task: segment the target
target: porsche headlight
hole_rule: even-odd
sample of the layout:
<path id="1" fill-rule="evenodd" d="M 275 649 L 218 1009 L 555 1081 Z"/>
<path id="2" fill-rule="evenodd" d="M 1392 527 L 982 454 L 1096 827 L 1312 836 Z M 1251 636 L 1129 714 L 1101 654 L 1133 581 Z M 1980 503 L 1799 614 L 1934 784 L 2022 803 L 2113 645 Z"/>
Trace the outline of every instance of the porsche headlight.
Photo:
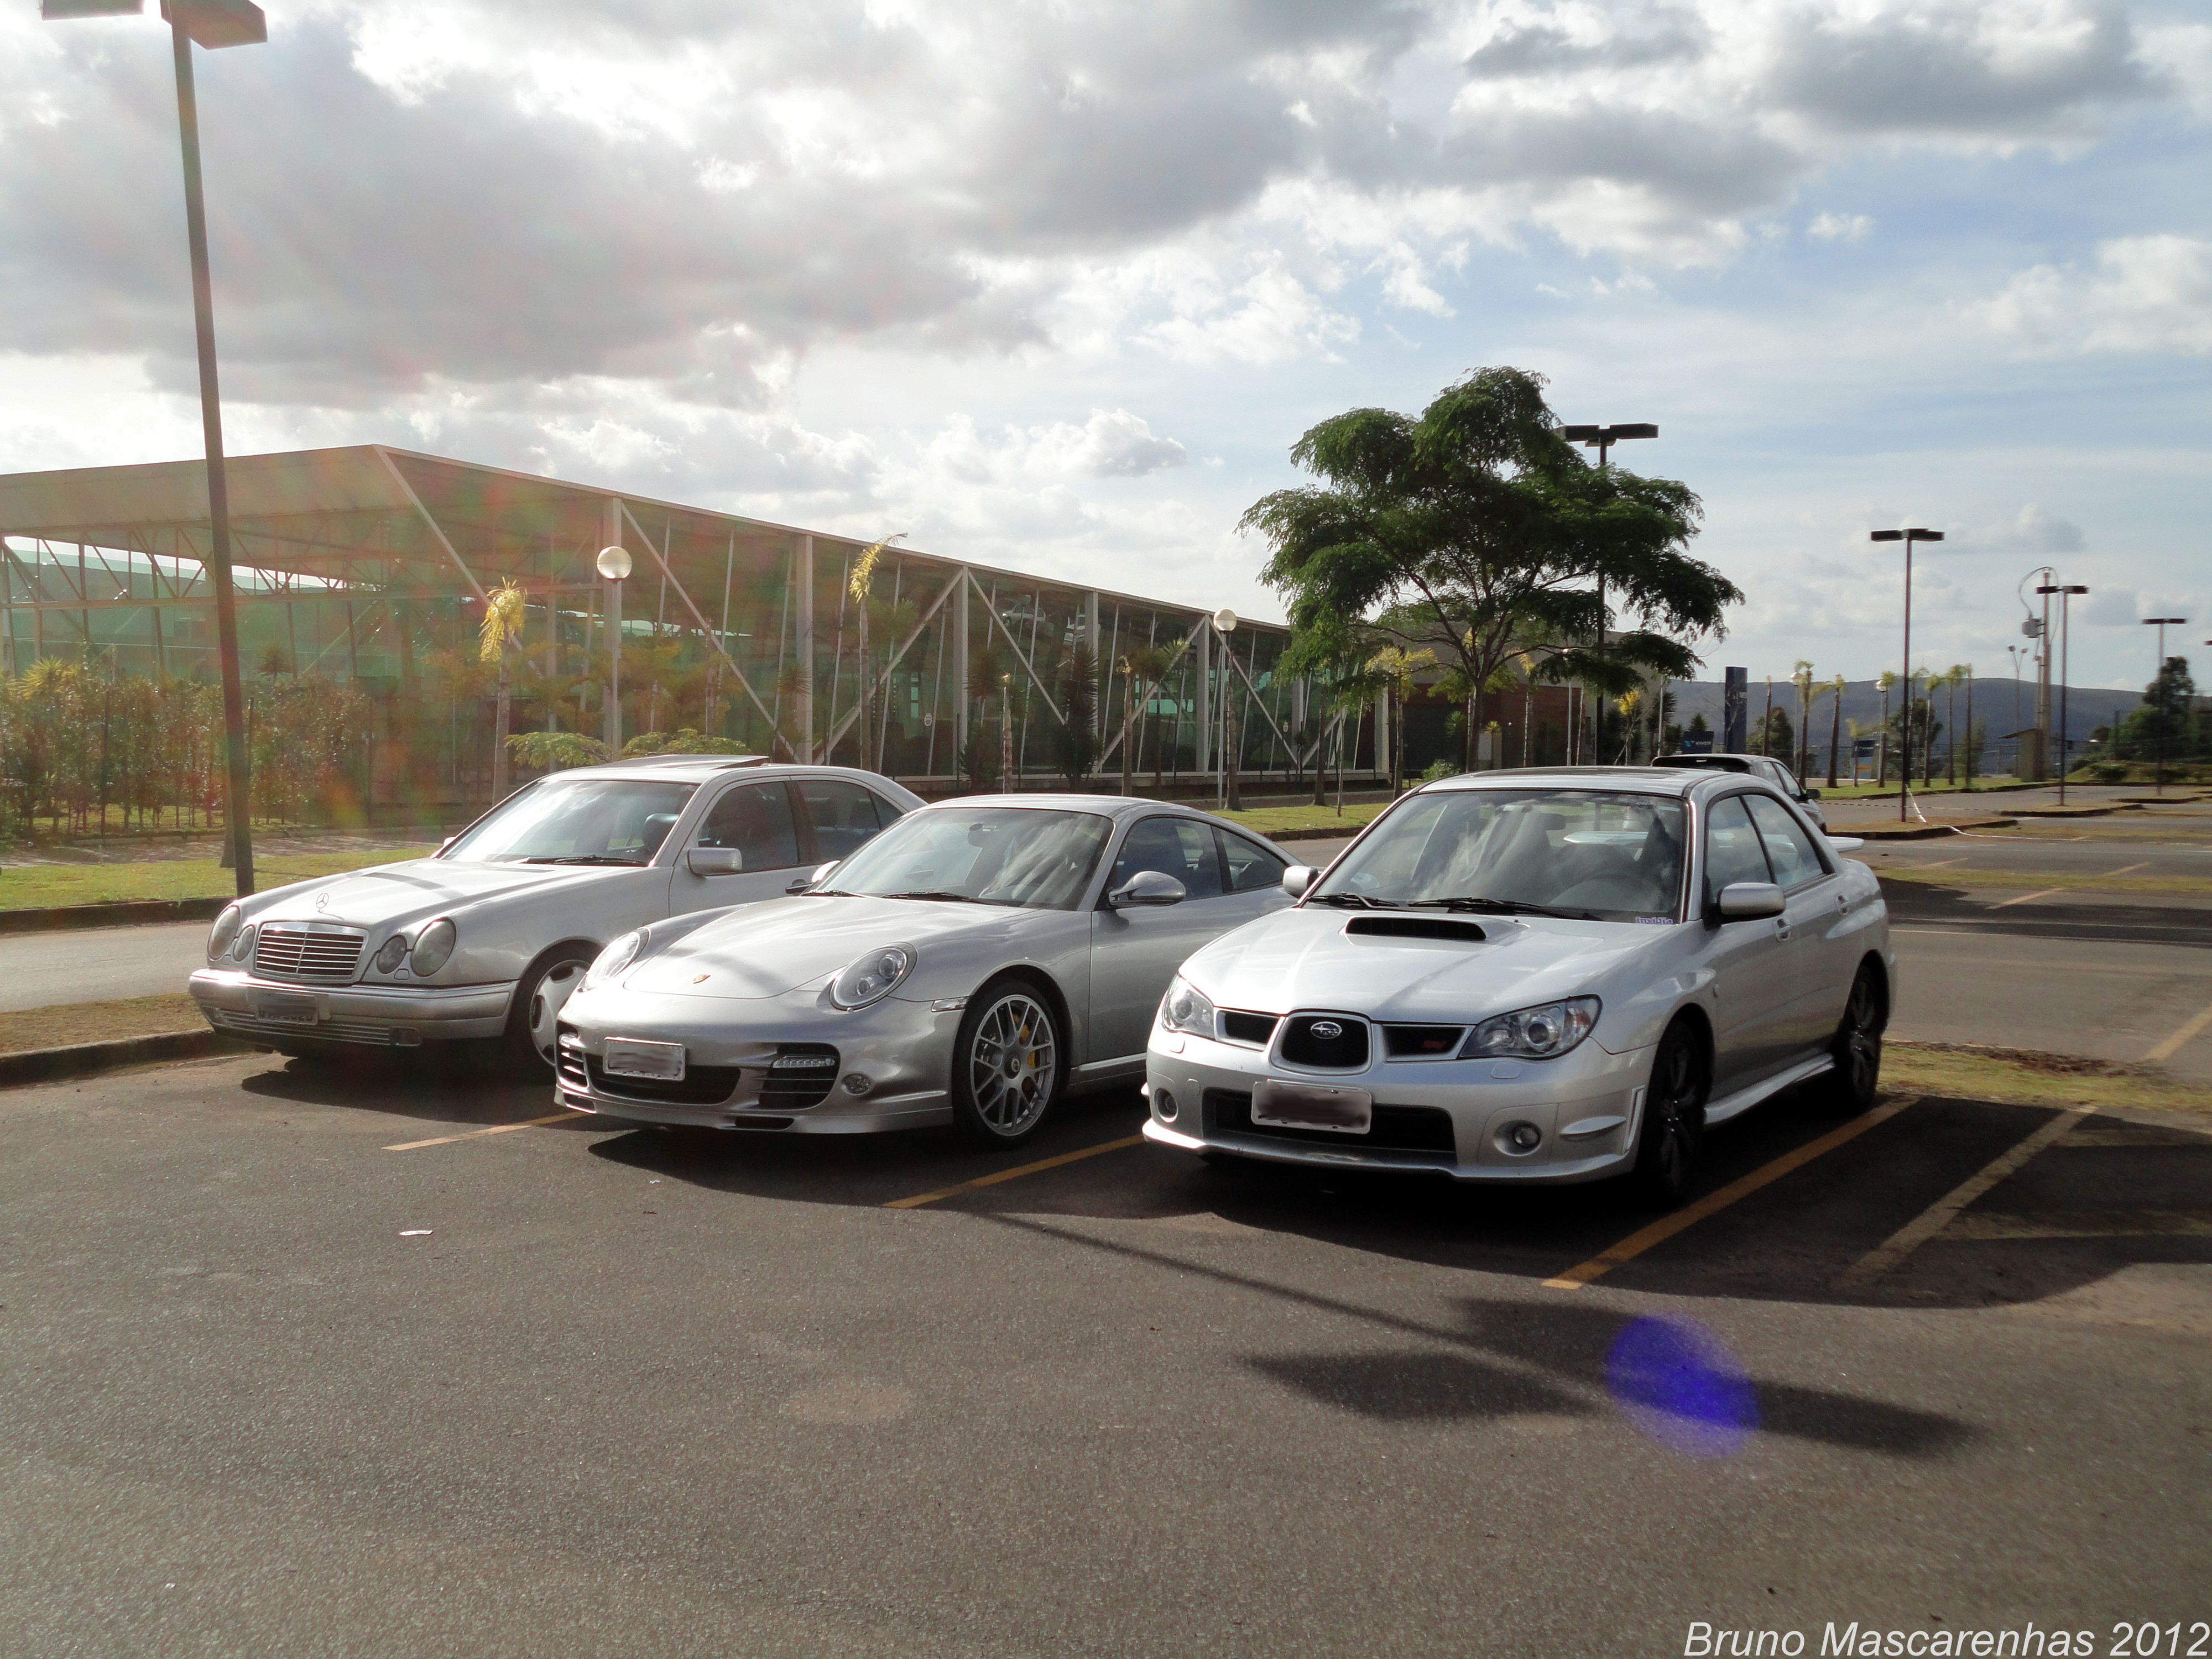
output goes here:
<path id="1" fill-rule="evenodd" d="M 227 953 L 238 934 L 243 920 L 242 911 L 234 903 L 225 907 L 213 922 L 206 945 L 206 957 L 212 961 L 221 957 Z"/>
<path id="2" fill-rule="evenodd" d="M 632 963 L 640 953 L 646 937 L 644 930 L 635 929 L 619 936 L 610 942 L 592 961 L 579 985 L 579 990 L 592 988 L 606 983 Z"/>
<path id="3" fill-rule="evenodd" d="M 1601 1006 L 1600 999 L 1585 995 L 1502 1014 L 1482 1022 L 1471 1032 L 1461 1051 L 1461 1058 L 1510 1057 L 1547 1059 L 1562 1056 L 1580 1044 L 1592 1030 Z"/>
<path id="4" fill-rule="evenodd" d="M 911 973 L 916 955 L 908 945 L 893 945 L 871 951 L 852 962 L 835 977 L 828 992 L 833 1006 L 850 1011 L 877 1001 L 886 996 Z"/>
<path id="5" fill-rule="evenodd" d="M 421 975 L 434 975 L 445 966 L 453 954 L 457 940 L 457 927 L 450 919 L 441 917 L 428 924 L 416 937 L 411 952 L 415 974 Z"/>
<path id="6" fill-rule="evenodd" d="M 1159 1012 L 1159 1023 L 1168 1030 L 1211 1038 L 1215 1036 L 1216 1008 L 1208 998 L 1181 976 L 1176 977 L 1164 998 Z"/>

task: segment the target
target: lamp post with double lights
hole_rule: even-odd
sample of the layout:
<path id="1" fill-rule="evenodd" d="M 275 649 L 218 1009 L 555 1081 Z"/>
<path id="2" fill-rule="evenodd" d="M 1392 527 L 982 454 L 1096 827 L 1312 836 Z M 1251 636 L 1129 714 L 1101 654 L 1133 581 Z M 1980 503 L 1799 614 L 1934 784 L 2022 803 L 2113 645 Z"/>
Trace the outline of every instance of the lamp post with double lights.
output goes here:
<path id="1" fill-rule="evenodd" d="M 250 830 L 250 779 L 232 565 L 231 538 L 191 46 L 210 49 L 266 42 L 265 16 L 251 0 L 163 0 L 162 12 L 171 31 L 199 379 L 210 530 L 209 554 L 204 562 L 216 605 L 226 752 L 225 840 L 234 865 L 236 895 L 243 899 L 255 891 Z M 143 0 L 42 0 L 41 16 L 48 21 L 140 14 Z"/>
<path id="2" fill-rule="evenodd" d="M 2143 624 L 2158 628 L 2157 651 L 2153 684 L 2154 696 L 2160 688 L 2166 660 L 2164 644 L 2165 628 L 2169 625 L 2185 625 L 2187 618 L 2176 617 L 2142 618 Z M 2158 714 L 2154 767 L 2155 770 L 2154 793 L 2163 794 L 2165 750 L 2165 726 L 2162 708 L 2155 711 Z"/>
<path id="3" fill-rule="evenodd" d="M 623 742 L 619 680 L 622 640 L 622 585 L 634 569 L 632 556 L 621 545 L 610 545 L 600 550 L 595 559 L 595 568 L 608 585 L 608 599 L 606 611 L 609 659 L 606 702 L 604 721 L 604 739 L 610 760 L 620 757 Z"/>
<path id="4" fill-rule="evenodd" d="M 1620 423 L 1609 425 L 1583 424 L 1561 427 L 1561 436 L 1570 442 L 1599 449 L 1601 472 L 1607 471 L 1610 447 L 1619 441 L 1656 438 L 1659 429 L 1654 423 Z M 1593 702 L 1593 726 L 1596 763 L 1603 764 L 1603 730 L 1605 700 L 1601 696 Z M 1597 590 L 1599 616 L 1596 642 L 1601 650 L 1606 641 L 1604 584 L 1601 574 Z"/>
<path id="5" fill-rule="evenodd" d="M 1912 546 L 1917 542 L 1942 542 L 1946 533 L 1921 527 L 1870 532 L 1870 540 L 1876 543 L 1903 542 L 1905 552 L 1903 632 L 1905 705 L 1904 733 L 1905 767 L 1900 779 L 1899 814 L 1901 823 L 1909 819 L 1911 792 L 1912 678 L 1911 665 L 1911 624 Z"/>
<path id="6" fill-rule="evenodd" d="M 2053 583 L 2037 586 L 2038 595 L 2058 595 L 2061 600 L 2061 647 L 2059 667 L 2058 767 L 2059 805 L 2066 803 L 2067 762 L 2069 729 L 2068 722 L 2068 679 L 2070 660 L 2070 597 L 2087 594 L 2087 586 Z"/>

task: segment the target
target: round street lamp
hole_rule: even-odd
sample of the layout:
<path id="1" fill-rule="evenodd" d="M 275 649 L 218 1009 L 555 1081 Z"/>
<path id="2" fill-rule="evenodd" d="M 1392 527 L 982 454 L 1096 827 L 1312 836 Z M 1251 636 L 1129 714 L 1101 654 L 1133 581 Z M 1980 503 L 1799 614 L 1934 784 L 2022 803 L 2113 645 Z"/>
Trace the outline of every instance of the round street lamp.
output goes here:
<path id="1" fill-rule="evenodd" d="M 604 725 L 605 740 L 610 760 L 619 757 L 623 740 L 619 682 L 622 617 L 622 585 L 634 568 L 631 556 L 620 545 L 610 545 L 600 550 L 594 562 L 598 573 L 608 584 L 607 622 L 609 662 L 608 685 Z"/>

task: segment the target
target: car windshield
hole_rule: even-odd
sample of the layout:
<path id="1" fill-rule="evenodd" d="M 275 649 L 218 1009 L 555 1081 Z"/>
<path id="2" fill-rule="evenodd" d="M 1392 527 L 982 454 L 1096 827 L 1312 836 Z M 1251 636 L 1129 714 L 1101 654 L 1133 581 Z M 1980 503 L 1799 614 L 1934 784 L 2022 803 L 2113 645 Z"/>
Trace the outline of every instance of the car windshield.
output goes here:
<path id="1" fill-rule="evenodd" d="M 516 794 L 461 836 L 441 856 L 447 860 L 568 865 L 642 865 L 649 861 L 676 823 L 696 785 L 671 781 L 612 779 L 580 779 L 572 781 L 546 780 Z"/>
<path id="2" fill-rule="evenodd" d="M 1111 829 L 1109 818 L 1091 813 L 995 806 L 916 811 L 902 818 L 839 864 L 824 887 L 829 892 L 884 896 L 959 900 L 1022 908 L 1070 908 L 1080 899 Z"/>
<path id="3" fill-rule="evenodd" d="M 1425 908 L 1635 922 L 1674 921 L 1677 915 L 1683 870 L 1684 813 L 1678 799 L 1613 791 L 1489 788 L 1438 792 L 1417 797 L 1395 811 L 1316 890 L 1310 902 L 1347 907 Z"/>

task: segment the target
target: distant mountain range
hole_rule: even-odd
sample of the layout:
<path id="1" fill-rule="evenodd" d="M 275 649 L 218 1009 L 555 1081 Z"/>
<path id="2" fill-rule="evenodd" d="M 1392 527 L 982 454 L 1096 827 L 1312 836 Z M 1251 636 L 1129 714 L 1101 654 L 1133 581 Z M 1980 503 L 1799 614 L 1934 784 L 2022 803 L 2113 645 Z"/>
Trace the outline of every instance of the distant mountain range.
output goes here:
<path id="1" fill-rule="evenodd" d="M 1973 683 L 1973 716 L 1990 745 L 2034 721 L 2034 685 L 2025 678 L 2016 684 L 2009 676 L 1977 678 Z M 2074 744 L 2086 743 L 2090 732 L 2142 703 L 2142 691 L 2074 686 L 2066 697 L 2065 720 Z M 1723 685 L 1718 682 L 1670 682 L 1668 691 L 1674 700 L 1674 720 L 1686 726 L 1700 713 L 1717 733 L 1722 727 Z M 1842 717 L 1871 729 L 1881 719 L 1882 698 L 1876 681 L 1849 681 L 1843 700 Z M 1832 720 L 1832 694 L 1820 693 L 1814 701 L 1812 738 L 1815 746 L 1825 747 Z M 1787 710 L 1794 729 L 1800 719 L 1796 687 L 1779 679 L 1773 683 L 1773 706 Z M 1766 707 L 1767 682 L 1755 678 L 1748 687 L 1747 727 L 1755 730 Z M 1939 689 L 1935 698 L 1938 723 L 1948 726 L 1951 692 Z M 1962 684 L 1957 691 L 1957 720 L 1962 727 L 1966 719 L 1967 689 Z M 2060 717 L 2061 689 L 2052 686 L 2051 714 L 2054 733 Z M 1889 702 L 1893 713 L 1899 703 L 1899 690 L 1893 687 Z"/>

